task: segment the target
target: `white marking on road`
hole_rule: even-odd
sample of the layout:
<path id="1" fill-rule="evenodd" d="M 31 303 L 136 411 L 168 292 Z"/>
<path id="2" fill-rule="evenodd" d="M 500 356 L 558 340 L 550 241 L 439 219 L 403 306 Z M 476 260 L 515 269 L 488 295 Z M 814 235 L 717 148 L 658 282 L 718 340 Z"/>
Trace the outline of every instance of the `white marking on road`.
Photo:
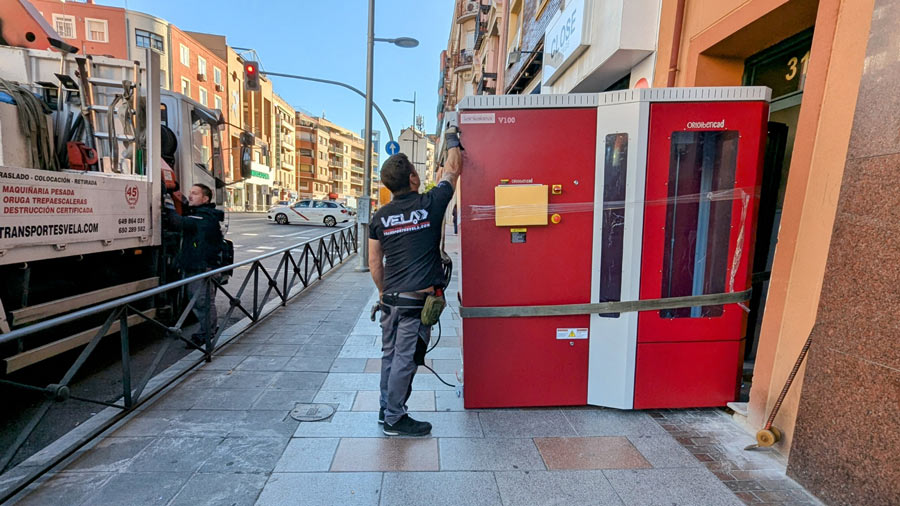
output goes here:
<path id="1" fill-rule="evenodd" d="M 263 253 L 266 251 L 259 249 L 249 249 L 248 252 L 255 253 Z"/>
<path id="2" fill-rule="evenodd" d="M 301 235 L 307 232 L 307 230 L 300 230 L 302 231 L 291 234 L 283 236 L 280 237 L 292 237 L 296 236 Z M 277 236 L 273 236 L 271 237 L 275 237 Z"/>
<path id="3" fill-rule="evenodd" d="M 264 246 L 257 246 L 258 249 L 269 250 L 274 250 L 275 248 L 276 247 Z"/>
<path id="4" fill-rule="evenodd" d="M 255 233 L 243 233 L 240 235 L 249 236 L 256 236 L 259 234 Z"/>

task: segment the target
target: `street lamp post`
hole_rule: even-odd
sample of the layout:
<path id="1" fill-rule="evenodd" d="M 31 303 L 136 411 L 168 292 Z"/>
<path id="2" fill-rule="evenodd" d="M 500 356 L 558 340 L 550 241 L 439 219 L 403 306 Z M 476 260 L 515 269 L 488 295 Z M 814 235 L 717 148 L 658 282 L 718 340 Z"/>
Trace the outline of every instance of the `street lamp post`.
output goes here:
<path id="1" fill-rule="evenodd" d="M 418 40 L 409 37 L 389 38 L 375 38 L 374 31 L 375 0 L 369 0 L 368 22 L 365 114 L 365 141 L 364 162 L 365 178 L 363 182 L 363 196 L 358 202 L 358 238 L 360 263 L 357 269 L 359 271 L 368 271 L 368 225 L 370 217 L 371 203 L 372 151 L 372 111 L 374 42 L 388 42 L 403 48 L 412 48 L 418 46 Z"/>
<path id="2" fill-rule="evenodd" d="M 416 114 L 416 93 L 414 90 L 414 95 L 412 100 L 394 98 L 393 102 L 409 103 L 413 105 L 413 122 L 411 127 L 413 136 L 413 149 L 412 162 L 414 166 L 416 165 L 417 149 Z"/>

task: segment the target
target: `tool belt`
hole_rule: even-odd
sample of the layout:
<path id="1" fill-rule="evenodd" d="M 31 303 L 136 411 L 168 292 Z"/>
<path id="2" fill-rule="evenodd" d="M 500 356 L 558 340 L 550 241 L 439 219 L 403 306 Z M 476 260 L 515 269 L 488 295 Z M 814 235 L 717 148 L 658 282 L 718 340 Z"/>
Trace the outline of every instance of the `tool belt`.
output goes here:
<path id="1" fill-rule="evenodd" d="M 441 288 L 436 287 L 434 294 L 429 294 L 424 298 L 414 298 L 407 294 L 394 293 L 388 294 L 383 294 L 381 298 L 381 303 L 372 308 L 371 320 L 374 321 L 376 312 L 380 309 L 389 315 L 392 308 L 400 310 L 404 315 L 413 317 L 418 314 L 423 324 L 430 327 L 437 323 L 443 310 L 446 306 L 446 302 Z"/>

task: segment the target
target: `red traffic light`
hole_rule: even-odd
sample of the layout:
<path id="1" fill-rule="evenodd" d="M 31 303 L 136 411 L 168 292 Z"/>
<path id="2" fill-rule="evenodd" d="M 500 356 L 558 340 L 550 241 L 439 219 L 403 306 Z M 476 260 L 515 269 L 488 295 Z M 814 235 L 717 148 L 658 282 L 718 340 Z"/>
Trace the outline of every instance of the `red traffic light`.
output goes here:
<path id="1" fill-rule="evenodd" d="M 259 66 L 258 62 L 252 61 L 246 61 L 244 69 L 244 88 L 248 91 L 260 91 L 260 79 Z"/>

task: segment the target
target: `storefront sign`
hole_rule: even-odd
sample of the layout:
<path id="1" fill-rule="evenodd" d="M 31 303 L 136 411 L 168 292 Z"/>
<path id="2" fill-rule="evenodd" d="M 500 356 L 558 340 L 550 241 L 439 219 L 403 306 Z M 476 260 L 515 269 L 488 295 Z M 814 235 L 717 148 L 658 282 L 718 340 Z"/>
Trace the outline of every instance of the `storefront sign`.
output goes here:
<path id="1" fill-rule="evenodd" d="M 251 177 L 255 177 L 268 180 L 269 178 L 269 174 L 259 171 L 255 170 L 251 170 Z"/>
<path id="2" fill-rule="evenodd" d="M 565 2 L 565 10 L 557 12 L 545 30 L 544 42 L 542 85 L 550 85 L 558 79 L 565 71 L 590 45 L 591 12 L 592 0 L 574 0 Z"/>
<path id="3" fill-rule="evenodd" d="M 75 172 L 53 172 L 44 170 L 0 167 L 0 250 L 22 245 L 53 245 L 102 240 L 109 240 L 150 236 L 148 197 L 151 186 L 144 179 Z"/>

